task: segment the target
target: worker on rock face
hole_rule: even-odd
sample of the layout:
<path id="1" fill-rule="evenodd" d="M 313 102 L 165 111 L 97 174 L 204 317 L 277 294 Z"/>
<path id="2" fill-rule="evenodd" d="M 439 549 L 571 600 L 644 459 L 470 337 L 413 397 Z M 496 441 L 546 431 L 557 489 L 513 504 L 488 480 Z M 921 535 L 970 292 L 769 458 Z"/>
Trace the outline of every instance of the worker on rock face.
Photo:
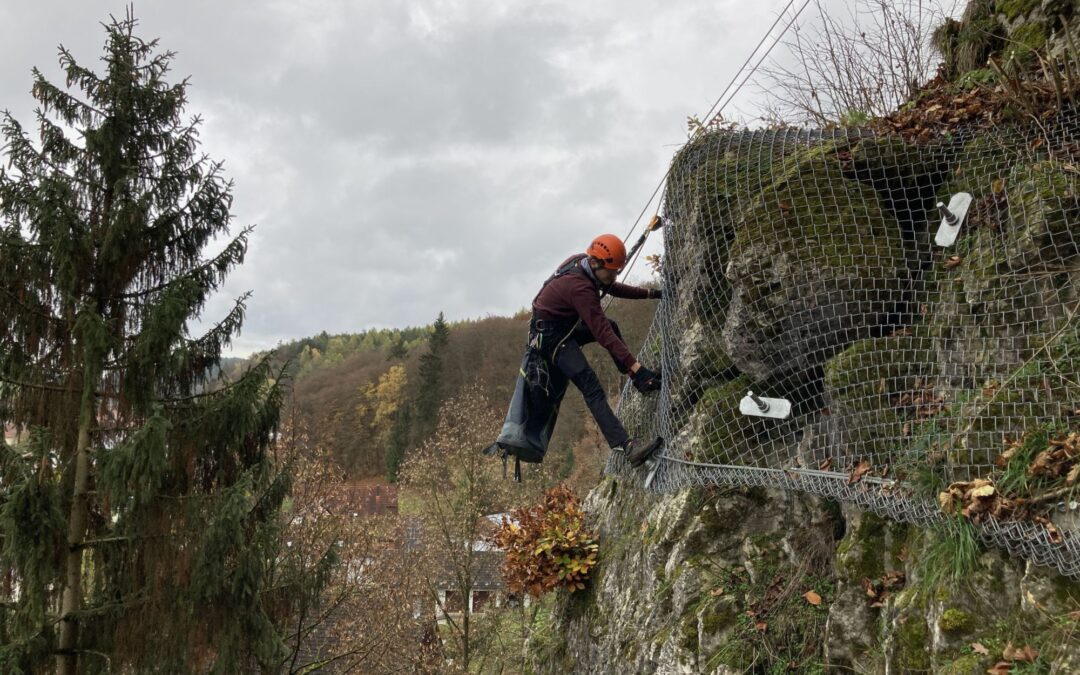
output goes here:
<path id="1" fill-rule="evenodd" d="M 631 438 L 610 407 L 600 381 L 582 353 L 581 346 L 595 341 L 609 352 L 620 372 L 629 375 L 635 388 L 642 393 L 654 392 L 661 387 L 660 376 L 638 362 L 622 339 L 618 325 L 606 317 L 601 306 L 601 291 L 618 298 L 633 299 L 661 298 L 662 291 L 619 283 L 615 279 L 626 263 L 627 255 L 623 242 L 616 235 L 604 234 L 595 238 L 585 253 L 568 258 L 545 283 L 533 301 L 530 344 L 537 344 L 540 355 L 580 390 L 610 448 L 625 451 L 632 466 L 640 466 L 659 448 L 661 440 L 646 441 Z M 657 229 L 659 218 L 655 216 L 649 230 Z"/>

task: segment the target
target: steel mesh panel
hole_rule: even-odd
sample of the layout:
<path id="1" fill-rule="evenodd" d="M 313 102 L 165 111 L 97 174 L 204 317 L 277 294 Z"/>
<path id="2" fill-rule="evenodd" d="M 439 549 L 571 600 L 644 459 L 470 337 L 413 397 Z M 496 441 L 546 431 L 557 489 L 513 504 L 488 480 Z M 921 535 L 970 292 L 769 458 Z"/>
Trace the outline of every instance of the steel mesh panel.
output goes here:
<path id="1" fill-rule="evenodd" d="M 665 493 L 691 485 L 754 485 L 806 491 L 849 501 L 899 520 L 927 525 L 944 517 L 935 499 L 938 488 L 953 482 L 997 475 L 1004 444 L 1040 429 L 1058 432 L 1080 428 L 1080 335 L 1076 313 L 1080 291 L 1080 117 L 1069 112 L 1047 122 L 955 131 L 931 142 L 912 143 L 898 135 L 856 130 L 715 131 L 698 136 L 675 156 L 664 197 L 664 297 L 642 350 L 642 360 L 663 367 L 664 388 L 652 398 L 624 389 L 619 415 L 634 436 L 663 435 L 668 442 L 649 485 Z M 976 525 L 985 541 L 1069 575 L 1080 575 L 1080 535 L 1063 518 L 1056 533 L 1033 521 L 984 519 Z M 973 198 L 956 242 L 947 248 L 934 243 L 941 218 L 936 205 L 963 191 Z M 792 415 L 784 421 L 740 414 L 739 401 L 750 391 L 792 402 Z M 608 470 L 626 471 L 625 459 L 613 453 Z M 1062 479 L 1044 481 L 1043 489 L 1060 489 Z"/>

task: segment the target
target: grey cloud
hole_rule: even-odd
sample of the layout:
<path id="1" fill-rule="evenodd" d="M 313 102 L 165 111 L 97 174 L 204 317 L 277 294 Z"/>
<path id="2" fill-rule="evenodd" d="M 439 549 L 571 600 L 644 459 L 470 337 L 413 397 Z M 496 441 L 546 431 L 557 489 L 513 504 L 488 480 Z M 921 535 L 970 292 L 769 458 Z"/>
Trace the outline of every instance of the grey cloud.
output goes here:
<path id="1" fill-rule="evenodd" d="M 429 323 L 440 310 L 453 319 L 513 312 L 527 304 L 551 268 L 602 230 L 625 234 L 683 140 L 685 115 L 704 112 L 780 8 L 731 0 L 543 1 L 475 0 L 218 2 L 195 0 L 186 3 L 146 2 L 136 6 L 143 36 L 159 36 L 163 47 L 178 52 L 173 73 L 191 76 L 190 112 L 205 115 L 204 148 L 236 182 L 234 210 L 237 225 L 258 224 L 247 259 L 204 312 L 210 322 L 243 290 L 254 290 L 238 354 L 309 334 Z M 102 44 L 101 20 L 124 13 L 125 2 L 43 0 L 0 5 L 0 104 L 29 122 L 29 68 L 36 64 L 55 77 L 56 45 L 62 41 L 83 62 L 97 60 Z"/>

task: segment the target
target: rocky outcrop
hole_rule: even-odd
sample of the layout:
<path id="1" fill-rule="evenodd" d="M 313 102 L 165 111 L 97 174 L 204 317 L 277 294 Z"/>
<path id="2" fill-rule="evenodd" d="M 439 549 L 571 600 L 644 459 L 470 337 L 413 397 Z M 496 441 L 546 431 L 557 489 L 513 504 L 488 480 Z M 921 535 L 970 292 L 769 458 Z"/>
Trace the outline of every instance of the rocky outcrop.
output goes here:
<path id="1" fill-rule="evenodd" d="M 937 513 L 936 493 L 950 482 L 988 477 L 1009 484 L 1012 498 L 1032 498 L 1036 489 L 1063 499 L 1064 476 L 1026 471 L 1039 448 L 1029 445 L 1002 460 L 1003 445 L 1077 429 L 1080 402 L 1080 176 L 1076 113 L 1069 120 L 944 134 L 930 142 L 855 132 L 715 131 L 699 135 L 677 155 L 668 183 L 664 302 L 649 346 L 664 361 L 667 399 L 626 401 L 622 412 L 643 428 L 670 430 L 667 452 L 680 462 L 681 484 L 756 483 L 799 473 L 799 488 L 861 500 L 855 489 L 876 490 L 872 513 L 813 495 L 752 488 L 691 487 L 661 497 L 644 492 L 638 472 L 607 476 L 586 502 L 601 537 L 602 558 L 588 590 L 556 597 L 552 630 L 532 642 L 529 653 L 536 673 L 715 673 L 760 672 L 982 673 L 1003 658 L 1033 672 L 1080 673 L 1080 582 L 983 544 L 971 522 Z M 1031 46 L 1061 43 L 1074 5 L 1043 0 L 979 1 L 939 35 L 953 69 L 1008 44 L 1019 61 Z M 956 244 L 947 250 L 933 243 L 939 217 L 934 204 L 959 192 L 975 198 Z M 788 420 L 768 420 L 739 413 L 738 402 L 748 389 L 789 399 L 795 411 Z M 1080 533 L 1079 517 L 1065 505 L 1039 522 L 1040 546 L 1050 533 Z M 894 487 L 859 485 L 857 466 L 898 481 Z M 892 508 L 893 489 L 916 508 Z M 1031 555 L 1032 536 L 1015 546 Z"/>
<path id="2" fill-rule="evenodd" d="M 979 550 L 963 579 L 953 580 L 945 569 L 955 544 L 949 532 L 929 532 L 815 497 L 757 489 L 710 490 L 693 488 L 659 498 L 640 491 L 640 476 L 606 477 L 585 504 L 600 533 L 602 557 L 592 583 L 585 592 L 558 594 L 552 613 L 552 627 L 527 646 L 534 673 L 705 673 L 713 675 L 750 672 L 981 673 L 992 666 L 1007 645 L 1031 647 L 1039 654 L 1031 672 L 1072 673 L 1080 664 L 1080 620 L 1070 613 L 1080 611 L 1080 583 L 991 550 Z M 988 654 L 972 650 L 975 643 Z"/>

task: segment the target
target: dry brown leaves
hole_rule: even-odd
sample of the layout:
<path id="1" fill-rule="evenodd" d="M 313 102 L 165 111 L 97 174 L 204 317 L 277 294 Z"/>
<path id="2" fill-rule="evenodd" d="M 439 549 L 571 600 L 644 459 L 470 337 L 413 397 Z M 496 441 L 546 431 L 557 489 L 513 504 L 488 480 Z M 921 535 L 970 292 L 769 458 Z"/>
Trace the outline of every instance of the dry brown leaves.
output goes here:
<path id="1" fill-rule="evenodd" d="M 903 413 L 917 421 L 927 420 L 943 412 L 948 410 L 945 395 L 937 393 L 935 385 L 931 382 L 920 378 L 916 378 L 913 389 L 894 397 L 893 404 L 896 408 L 904 409 Z M 911 429 L 910 425 L 905 425 L 905 436 L 909 435 Z"/>
<path id="2" fill-rule="evenodd" d="M 882 608 L 885 602 L 893 592 L 902 588 L 907 580 L 904 572 L 892 571 L 875 580 L 864 577 L 860 582 L 865 591 L 871 608 Z"/>
<path id="3" fill-rule="evenodd" d="M 1015 501 L 1006 498 L 997 490 L 992 481 L 984 479 L 976 479 L 972 481 L 955 482 L 938 495 L 939 505 L 945 513 L 962 515 L 978 523 L 982 522 L 988 515 L 1002 520 L 1011 516 L 1016 506 Z"/>
<path id="4" fill-rule="evenodd" d="M 1010 641 L 1004 649 L 1002 655 L 1002 659 L 989 668 L 986 672 L 992 675 L 1004 675 L 1011 672 L 1014 665 L 1018 662 L 1027 662 L 1031 663 L 1035 662 L 1038 657 L 1038 651 L 1030 645 L 1025 645 L 1020 648 L 1015 648 Z M 989 651 L 979 643 L 974 643 L 970 646 L 978 653 L 984 655 L 988 655 Z M 981 647 L 981 650 L 975 647 Z"/>
<path id="5" fill-rule="evenodd" d="M 1010 96 L 1003 87 L 978 87 L 964 91 L 958 91 L 939 75 L 929 82 L 920 93 L 919 97 L 910 107 L 896 112 L 882 119 L 871 121 L 871 127 L 880 132 L 895 132 L 912 142 L 928 142 L 955 128 L 968 125 L 990 127 L 1002 122 L 1004 109 L 1010 106 Z M 1052 110 L 1053 91 L 1040 83 L 1029 82 L 1024 84 L 1029 97 L 1035 102 L 1045 101 L 1047 105 L 1038 105 L 1039 109 Z"/>
<path id="6" fill-rule="evenodd" d="M 804 599 L 810 604 L 814 606 L 820 606 L 822 599 L 820 595 L 813 590 L 810 590 L 803 594 Z"/>
<path id="7" fill-rule="evenodd" d="M 857 483 L 871 470 L 871 463 L 867 460 L 863 459 L 858 461 L 852 468 L 849 474 L 847 484 L 850 485 Z"/>
<path id="8" fill-rule="evenodd" d="M 1043 526 L 1052 542 L 1061 543 L 1063 539 L 1061 533 L 1048 517 L 1039 512 L 1039 506 L 1054 497 L 1058 492 L 1052 491 L 1044 495 L 1024 496 L 1006 496 L 999 491 L 992 480 L 977 479 L 970 481 L 954 483 L 938 495 L 939 505 L 945 513 L 961 515 L 977 523 L 990 516 L 1000 520 L 1026 520 Z M 1071 432 L 1050 437 L 1046 448 L 1037 453 L 1025 470 L 1027 476 L 1040 477 L 1049 480 L 1062 479 L 1065 488 L 1070 488 L 1080 482 L 1080 432 Z M 1013 438 L 1003 435 L 1004 450 L 995 458 L 995 465 L 1003 471 L 1024 447 L 1028 436 Z"/>
<path id="9" fill-rule="evenodd" d="M 1080 438 L 1080 433 L 1072 432 L 1067 435 L 1063 434 L 1050 438 L 1048 448 L 1038 453 L 1026 470 L 1029 476 L 1053 479 L 1065 476 L 1065 484 L 1070 487 L 1075 484 L 1080 473 Z"/>

